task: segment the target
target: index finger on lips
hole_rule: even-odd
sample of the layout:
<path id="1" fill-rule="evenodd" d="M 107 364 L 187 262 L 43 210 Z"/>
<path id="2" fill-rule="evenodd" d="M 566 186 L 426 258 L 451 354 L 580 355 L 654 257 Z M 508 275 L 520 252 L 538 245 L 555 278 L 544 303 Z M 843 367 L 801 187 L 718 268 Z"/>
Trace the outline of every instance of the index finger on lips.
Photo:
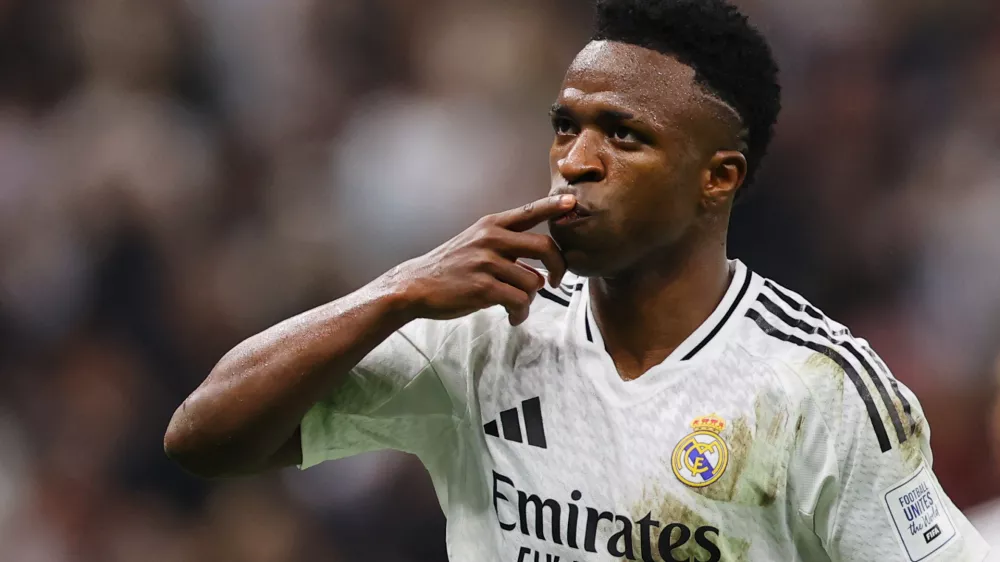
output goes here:
<path id="1" fill-rule="evenodd" d="M 571 195 L 556 195 L 537 200 L 521 207 L 503 212 L 497 215 L 497 224 L 512 231 L 525 231 L 549 219 L 558 217 L 572 210 L 576 203 L 575 197 Z"/>

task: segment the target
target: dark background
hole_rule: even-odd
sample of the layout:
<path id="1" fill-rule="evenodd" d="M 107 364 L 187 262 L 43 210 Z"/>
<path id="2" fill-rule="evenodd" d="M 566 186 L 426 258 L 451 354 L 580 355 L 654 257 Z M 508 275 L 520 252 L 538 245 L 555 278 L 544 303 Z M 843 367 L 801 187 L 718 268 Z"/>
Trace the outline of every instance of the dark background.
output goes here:
<path id="1" fill-rule="evenodd" d="M 321 560 L 444 561 L 443 521 L 423 468 L 408 456 L 382 453 L 251 479 L 215 484 L 189 478 L 166 461 L 160 445 L 171 412 L 233 344 L 280 319 L 358 287 L 399 261 L 426 251 L 484 214 L 531 201 L 548 190 L 547 149 L 551 132 L 546 114 L 566 66 L 588 35 L 591 7 L 584 1 L 395 0 L 0 0 L 0 562 L 276 562 Z M 898 377 L 917 393 L 931 422 L 935 465 L 945 490 L 965 509 L 1000 494 L 994 473 L 993 364 L 1000 346 L 1000 150 L 1000 3 L 983 0 L 747 0 L 740 3 L 770 38 L 781 62 L 785 107 L 765 170 L 733 222 L 730 253 L 802 294 L 874 344 Z"/>

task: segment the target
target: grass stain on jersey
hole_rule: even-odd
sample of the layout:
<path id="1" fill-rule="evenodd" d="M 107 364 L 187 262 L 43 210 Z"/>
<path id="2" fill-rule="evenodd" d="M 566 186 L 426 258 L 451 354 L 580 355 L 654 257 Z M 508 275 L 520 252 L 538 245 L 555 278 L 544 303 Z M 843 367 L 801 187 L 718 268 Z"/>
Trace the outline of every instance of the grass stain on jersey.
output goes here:
<path id="1" fill-rule="evenodd" d="M 645 489 L 641 500 L 632 507 L 630 512 L 634 520 L 638 521 L 649 515 L 663 527 L 673 523 L 680 523 L 692 532 L 701 527 L 718 527 L 718 522 L 713 522 L 704 518 L 681 501 L 668 493 L 658 484 L 654 484 Z M 713 535 L 715 543 L 721 554 L 721 562 L 746 562 L 751 542 L 727 535 L 726 530 L 720 528 L 717 536 Z M 699 561 L 708 560 L 710 554 L 690 537 L 687 542 L 671 550 L 670 555 L 677 560 Z M 633 531 L 633 542 L 636 558 L 641 559 L 640 553 L 642 537 L 639 528 L 635 527 Z M 671 562 L 661 556 L 655 544 L 651 548 L 652 559 L 656 562 Z M 675 529 L 671 536 L 671 540 L 679 540 L 681 531 Z M 627 558 L 620 558 L 620 562 L 627 562 Z"/>
<path id="2" fill-rule="evenodd" d="M 816 352 L 809 356 L 804 363 L 807 373 L 820 376 L 813 386 L 819 389 L 824 389 L 831 394 L 822 393 L 817 399 L 822 400 L 833 398 L 836 402 L 831 405 L 832 411 L 840 411 L 842 407 L 845 380 L 846 374 L 840 366 L 826 355 Z M 833 388 L 827 388 L 832 384 Z"/>
<path id="3" fill-rule="evenodd" d="M 767 506 L 774 503 L 780 490 L 786 486 L 788 464 L 794 442 L 794 432 L 788 432 L 788 415 L 789 407 L 784 396 L 772 395 L 760 395 L 755 403 L 755 412 L 757 427 L 757 438 L 750 456 L 750 466 L 757 468 L 758 472 L 748 475 L 747 484 L 743 489 L 751 493 L 750 497 L 740 503 L 755 503 L 762 506 Z"/>
<path id="4" fill-rule="evenodd" d="M 743 477 L 743 473 L 747 466 L 748 454 L 753 444 L 754 438 L 750 427 L 745 417 L 733 420 L 722 436 L 729 450 L 729 460 L 725 471 L 718 481 L 702 488 L 693 489 L 698 493 L 709 499 L 721 501 L 734 501 L 737 491 L 737 486 Z"/>
<path id="5" fill-rule="evenodd" d="M 729 462 L 724 474 L 717 482 L 702 488 L 692 488 L 693 492 L 707 499 L 751 506 L 769 506 L 775 502 L 780 491 L 785 486 L 790 452 L 793 445 L 794 434 L 787 431 L 788 406 L 779 395 L 760 395 L 755 402 L 755 422 L 745 416 L 733 420 L 722 436 L 729 450 Z"/>
<path id="6" fill-rule="evenodd" d="M 925 461 L 924 452 L 922 446 L 924 439 L 924 434 L 925 423 L 919 412 L 915 409 L 911 409 L 912 425 L 911 424 L 911 418 L 902 414 L 903 410 L 900 406 L 897 411 L 901 412 L 901 418 L 907 439 L 901 443 L 899 447 L 905 463 L 910 468 L 915 469 Z M 891 427 L 889 420 L 885 420 L 887 427 Z"/>

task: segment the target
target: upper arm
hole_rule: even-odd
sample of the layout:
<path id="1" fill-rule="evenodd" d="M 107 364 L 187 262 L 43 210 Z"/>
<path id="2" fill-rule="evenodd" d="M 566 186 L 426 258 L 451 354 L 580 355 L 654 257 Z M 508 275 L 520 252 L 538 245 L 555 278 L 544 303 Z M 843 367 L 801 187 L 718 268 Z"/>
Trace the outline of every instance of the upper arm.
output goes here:
<path id="1" fill-rule="evenodd" d="M 829 462 L 824 464 L 832 471 L 824 480 L 813 507 L 815 531 L 832 561 L 850 562 L 874 559 L 892 561 L 981 561 L 986 553 L 986 545 L 944 492 L 933 472 L 928 426 L 916 397 L 903 385 L 894 379 L 869 349 L 865 353 L 873 359 L 875 373 L 895 396 L 884 408 L 878 408 L 879 417 L 871 417 L 871 405 L 864 402 L 856 391 L 845 390 L 839 411 L 828 411 L 826 417 L 829 432 L 819 445 Z M 905 431 L 899 434 L 894 429 L 893 413 L 892 408 Z M 879 437 L 878 423 L 889 437 L 887 449 L 884 435 Z"/>
<path id="2" fill-rule="evenodd" d="M 450 432 L 454 429 L 456 413 L 464 399 L 463 338 L 456 325 L 448 322 L 417 321 L 392 335 L 361 361 L 329 397 L 313 406 L 305 415 L 300 425 L 298 465 L 304 469 L 324 461 L 380 449 L 396 449 L 420 455 L 432 449 L 448 445 Z M 296 460 L 290 444 L 282 461 Z"/>
<path id="3" fill-rule="evenodd" d="M 244 465 L 224 471 L 214 471 L 210 473 L 192 473 L 202 478 L 211 479 L 224 479 L 251 476 L 300 465 L 302 457 L 301 427 L 297 426 L 291 436 L 271 456 L 256 464 L 250 465 Z"/>

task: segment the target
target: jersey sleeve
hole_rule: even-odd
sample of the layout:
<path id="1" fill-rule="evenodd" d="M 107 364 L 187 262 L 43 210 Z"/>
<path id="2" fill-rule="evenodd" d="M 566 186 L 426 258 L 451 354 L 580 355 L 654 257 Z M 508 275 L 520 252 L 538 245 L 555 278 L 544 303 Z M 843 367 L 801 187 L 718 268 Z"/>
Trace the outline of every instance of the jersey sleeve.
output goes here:
<path id="1" fill-rule="evenodd" d="M 394 333 L 371 352 L 346 376 L 346 380 L 332 392 L 330 397 L 313 405 L 301 422 L 302 469 L 330 460 L 375 450 L 394 449 L 424 457 L 433 454 L 438 455 L 453 443 L 453 433 L 464 408 L 466 378 L 461 358 L 466 352 L 463 324 L 459 321 L 416 320 Z"/>
<path id="2" fill-rule="evenodd" d="M 829 400 L 818 408 L 823 411 L 822 428 L 815 431 L 803 454 L 819 473 L 799 478 L 813 482 L 814 491 L 804 494 L 812 500 L 804 510 L 811 520 L 813 530 L 830 560 L 837 562 L 859 562 L 873 560 L 892 562 L 982 562 L 988 551 L 987 545 L 942 489 L 933 471 L 929 427 L 915 395 L 895 379 L 881 361 L 862 340 L 857 340 L 871 373 L 879 378 L 870 385 L 881 384 L 890 400 L 886 404 L 876 386 L 866 401 L 846 383 L 840 400 Z M 859 372 L 865 372 L 864 365 L 860 365 Z"/>

